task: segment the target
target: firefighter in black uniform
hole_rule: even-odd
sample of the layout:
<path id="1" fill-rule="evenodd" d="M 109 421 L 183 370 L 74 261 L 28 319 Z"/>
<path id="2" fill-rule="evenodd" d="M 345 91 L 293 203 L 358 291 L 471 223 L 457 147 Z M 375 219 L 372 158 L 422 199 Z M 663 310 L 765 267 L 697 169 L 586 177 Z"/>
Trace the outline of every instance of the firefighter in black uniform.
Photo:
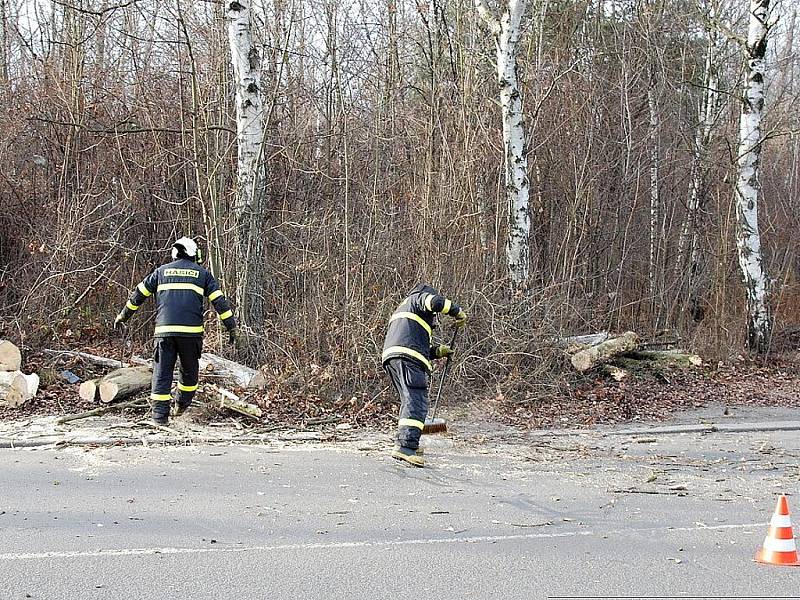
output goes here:
<path id="1" fill-rule="evenodd" d="M 202 255 L 195 242 L 187 237 L 182 237 L 174 243 L 171 253 L 173 261 L 158 268 L 145 278 L 132 293 L 126 305 L 115 319 L 115 328 L 129 319 L 148 297 L 155 295 L 157 316 L 154 334 L 154 361 L 151 392 L 152 418 L 155 423 L 165 425 L 169 418 L 173 371 L 176 361 L 180 359 L 180 377 L 175 414 L 180 415 L 190 407 L 198 385 L 199 367 L 198 363 L 202 350 L 204 328 L 203 323 L 204 298 L 208 298 L 229 333 L 231 343 L 235 342 L 235 320 L 229 304 L 213 275 L 199 264 Z"/>
<path id="2" fill-rule="evenodd" d="M 397 308 L 390 319 L 382 353 L 382 363 L 400 397 L 401 403 L 396 441 L 397 445 L 390 456 L 420 467 L 424 466 L 424 460 L 419 449 L 419 443 L 428 409 L 428 396 L 429 376 L 432 370 L 431 360 L 450 356 L 454 351 L 447 345 L 432 346 L 432 331 L 435 326 L 436 312 L 455 318 L 454 326 L 461 327 L 466 323 L 466 314 L 456 303 L 439 294 L 437 290 L 426 284 L 419 284 L 411 290 L 408 296 Z"/>

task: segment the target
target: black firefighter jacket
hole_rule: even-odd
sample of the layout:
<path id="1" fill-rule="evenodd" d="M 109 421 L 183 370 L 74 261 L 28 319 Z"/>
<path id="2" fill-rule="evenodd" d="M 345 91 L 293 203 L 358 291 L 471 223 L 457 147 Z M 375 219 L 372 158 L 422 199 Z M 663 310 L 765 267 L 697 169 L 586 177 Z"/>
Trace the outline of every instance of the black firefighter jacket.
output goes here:
<path id="1" fill-rule="evenodd" d="M 382 353 L 382 364 L 390 359 L 398 357 L 410 358 L 423 366 L 430 373 L 432 369 L 431 359 L 436 358 L 436 347 L 432 347 L 432 331 L 434 326 L 435 312 L 455 317 L 461 312 L 461 308 L 454 302 L 442 296 L 433 287 L 421 285 L 414 288 L 407 298 L 398 306 L 390 319 Z"/>
<path id="2" fill-rule="evenodd" d="M 202 336 L 204 332 L 203 321 L 204 299 L 208 299 L 216 311 L 227 330 L 233 330 L 236 325 L 230 306 L 213 275 L 203 267 L 189 259 L 180 259 L 161 266 L 145 278 L 132 293 L 125 307 L 120 314 L 123 320 L 129 319 L 147 298 L 155 295 L 156 309 L 156 324 L 154 333 L 155 337 L 167 337 L 171 336 L 190 337 Z"/>

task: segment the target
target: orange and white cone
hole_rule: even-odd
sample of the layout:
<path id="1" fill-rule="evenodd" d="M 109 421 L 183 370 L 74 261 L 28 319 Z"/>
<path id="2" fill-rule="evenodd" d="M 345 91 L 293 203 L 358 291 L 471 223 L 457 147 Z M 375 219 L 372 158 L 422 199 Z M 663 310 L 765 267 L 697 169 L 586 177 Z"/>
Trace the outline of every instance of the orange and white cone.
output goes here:
<path id="1" fill-rule="evenodd" d="M 789 513 L 788 502 L 785 495 L 781 495 L 779 499 L 774 513 L 772 517 L 769 530 L 762 547 L 756 554 L 755 560 L 760 563 L 783 566 L 800 566 Z"/>

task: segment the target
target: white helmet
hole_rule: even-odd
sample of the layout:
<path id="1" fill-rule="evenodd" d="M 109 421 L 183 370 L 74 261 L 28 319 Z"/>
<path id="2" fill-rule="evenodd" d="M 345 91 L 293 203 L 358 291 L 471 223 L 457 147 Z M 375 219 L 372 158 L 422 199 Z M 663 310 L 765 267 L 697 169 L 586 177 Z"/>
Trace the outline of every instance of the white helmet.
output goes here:
<path id="1" fill-rule="evenodd" d="M 195 241 L 188 237 L 182 237 L 175 241 L 172 248 L 171 253 L 172 259 L 177 259 L 179 251 L 181 251 L 191 258 L 195 260 L 199 258 L 199 250 Z"/>

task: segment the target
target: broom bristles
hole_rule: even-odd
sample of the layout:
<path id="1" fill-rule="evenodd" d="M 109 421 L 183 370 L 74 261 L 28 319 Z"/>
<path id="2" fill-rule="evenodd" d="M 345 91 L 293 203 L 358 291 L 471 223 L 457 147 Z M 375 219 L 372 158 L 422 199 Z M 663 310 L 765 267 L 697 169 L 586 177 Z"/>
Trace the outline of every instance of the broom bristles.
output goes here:
<path id="1" fill-rule="evenodd" d="M 436 418 L 432 421 L 425 421 L 423 429 L 423 434 L 427 434 L 438 433 L 447 431 L 447 424 L 445 420 Z"/>

